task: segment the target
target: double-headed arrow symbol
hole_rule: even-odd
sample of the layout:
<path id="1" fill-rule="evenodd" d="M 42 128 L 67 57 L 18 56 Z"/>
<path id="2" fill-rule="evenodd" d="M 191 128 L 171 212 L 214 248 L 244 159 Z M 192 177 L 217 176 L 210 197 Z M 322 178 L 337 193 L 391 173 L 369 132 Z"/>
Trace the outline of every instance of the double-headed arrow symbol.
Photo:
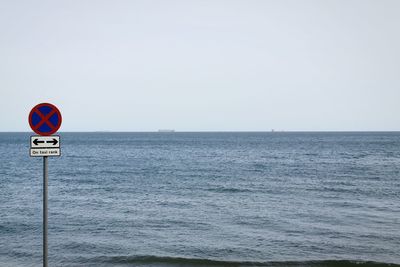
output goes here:
<path id="1" fill-rule="evenodd" d="M 33 143 L 36 145 L 40 144 L 41 143 L 49 143 L 53 145 L 54 146 L 58 143 L 57 139 L 53 138 L 53 140 L 43 141 L 44 140 L 40 141 L 39 139 L 34 139 Z"/>

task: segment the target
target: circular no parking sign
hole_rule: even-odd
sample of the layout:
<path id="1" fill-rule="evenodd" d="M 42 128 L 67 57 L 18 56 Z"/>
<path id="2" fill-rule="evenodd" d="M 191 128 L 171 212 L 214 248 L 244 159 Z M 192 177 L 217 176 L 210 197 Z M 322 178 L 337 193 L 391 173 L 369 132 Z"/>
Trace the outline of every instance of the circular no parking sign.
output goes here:
<path id="1" fill-rule="evenodd" d="M 60 128 L 62 120 L 61 114 L 57 107 L 49 103 L 42 103 L 35 106 L 31 111 L 29 115 L 29 122 L 30 126 L 35 133 L 42 136 L 48 136 L 54 134 Z"/>

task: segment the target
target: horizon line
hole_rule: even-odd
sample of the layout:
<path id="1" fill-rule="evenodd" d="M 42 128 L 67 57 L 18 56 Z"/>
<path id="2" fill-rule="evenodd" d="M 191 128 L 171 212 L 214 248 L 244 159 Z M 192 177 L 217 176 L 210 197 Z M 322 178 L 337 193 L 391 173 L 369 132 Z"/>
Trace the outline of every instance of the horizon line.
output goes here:
<path id="1" fill-rule="evenodd" d="M 157 130 L 149 131 L 124 131 L 102 130 L 96 130 L 92 131 L 59 131 L 52 135 L 59 133 L 158 133 L 162 134 L 185 133 L 364 133 L 385 133 L 385 132 L 389 133 L 400 132 L 400 130 L 272 130 L 268 130 L 270 131 L 264 130 L 207 130 L 187 131 L 185 130 L 181 131 L 177 130 L 169 131 L 161 131 Z M 0 133 L 29 133 L 36 134 L 31 131 L 1 131 L 0 129 Z"/>

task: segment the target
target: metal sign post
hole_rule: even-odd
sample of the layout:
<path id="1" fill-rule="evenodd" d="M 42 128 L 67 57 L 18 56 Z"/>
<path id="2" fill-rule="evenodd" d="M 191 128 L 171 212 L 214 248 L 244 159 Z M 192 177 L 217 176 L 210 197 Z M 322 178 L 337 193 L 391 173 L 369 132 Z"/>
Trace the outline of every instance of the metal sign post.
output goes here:
<path id="1" fill-rule="evenodd" d="M 43 267 L 47 267 L 48 266 L 47 262 L 48 252 L 48 243 L 47 239 L 48 233 L 48 156 L 44 156 L 43 159 Z"/>
<path id="2" fill-rule="evenodd" d="M 62 119 L 60 111 L 54 105 L 47 103 L 42 103 L 35 106 L 31 111 L 29 115 L 29 124 L 33 131 L 40 136 L 31 136 L 30 141 L 30 157 L 43 157 L 43 267 L 48 267 L 48 156 L 60 156 L 61 152 L 60 149 L 60 136 L 51 136 L 58 130 L 61 125 Z"/>

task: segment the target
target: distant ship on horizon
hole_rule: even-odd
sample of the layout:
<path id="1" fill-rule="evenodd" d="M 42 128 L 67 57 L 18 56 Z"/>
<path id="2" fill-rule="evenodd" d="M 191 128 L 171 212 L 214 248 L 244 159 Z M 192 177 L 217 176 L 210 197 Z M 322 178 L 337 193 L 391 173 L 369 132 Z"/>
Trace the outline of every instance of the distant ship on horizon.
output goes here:
<path id="1" fill-rule="evenodd" d="M 167 133 L 171 133 L 176 131 L 173 129 L 159 129 L 158 132 Z"/>

